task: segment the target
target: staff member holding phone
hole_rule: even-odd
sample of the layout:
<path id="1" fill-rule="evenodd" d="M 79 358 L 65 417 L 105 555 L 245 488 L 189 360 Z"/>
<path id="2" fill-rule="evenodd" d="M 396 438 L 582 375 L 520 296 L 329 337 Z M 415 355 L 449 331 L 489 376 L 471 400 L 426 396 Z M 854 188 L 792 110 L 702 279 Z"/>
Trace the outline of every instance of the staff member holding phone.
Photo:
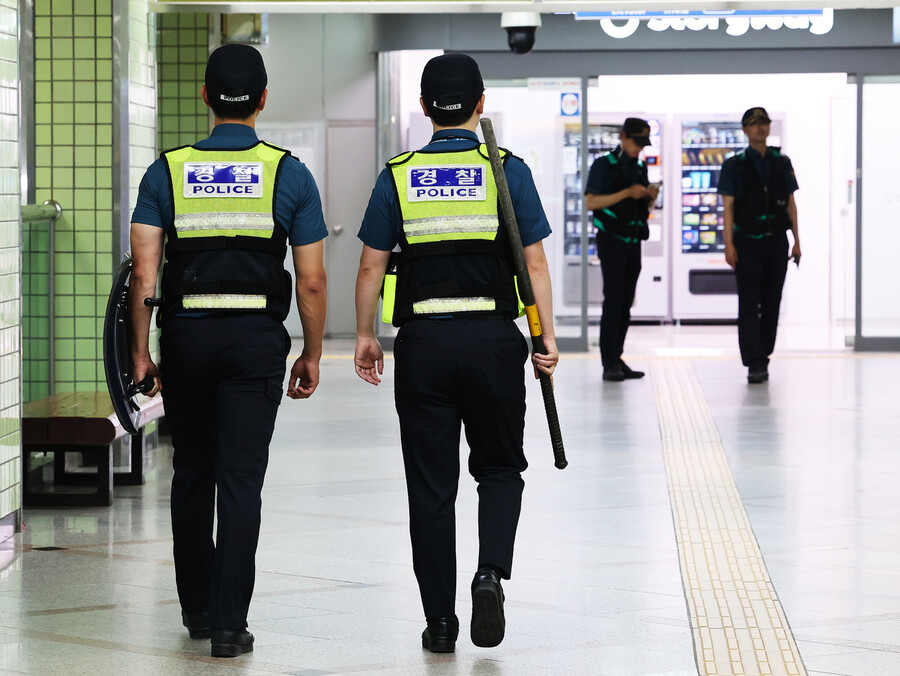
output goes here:
<path id="1" fill-rule="evenodd" d="M 780 153 L 780 148 L 767 146 L 771 120 L 763 107 L 754 107 L 746 110 L 742 118 L 743 130 L 749 141 L 749 147 L 725 161 L 719 178 L 718 193 L 723 196 L 725 254 L 727 263 L 735 270 L 738 295 L 738 335 L 742 362 L 748 369 L 748 383 L 758 384 L 767 382 L 769 357 L 774 350 L 781 299 L 788 261 L 792 259 L 799 266 L 801 251 L 799 242 L 797 209 L 793 194 L 798 188 L 790 158 Z M 794 245 L 788 254 L 787 230 L 792 232 Z"/>
<path id="2" fill-rule="evenodd" d="M 622 126 L 619 147 L 597 159 L 591 167 L 585 191 L 585 206 L 593 212 L 593 223 L 597 228 L 596 243 L 601 265 L 604 289 L 603 310 L 600 325 L 600 348 L 603 367 L 603 380 L 616 382 L 644 377 L 644 372 L 632 370 L 622 360 L 625 338 L 630 321 L 630 313 L 641 268 L 641 241 L 649 238 L 648 216 L 659 194 L 659 184 L 649 184 L 647 168 L 639 156 L 643 148 L 651 144 L 649 124 L 643 119 L 627 118 Z"/>

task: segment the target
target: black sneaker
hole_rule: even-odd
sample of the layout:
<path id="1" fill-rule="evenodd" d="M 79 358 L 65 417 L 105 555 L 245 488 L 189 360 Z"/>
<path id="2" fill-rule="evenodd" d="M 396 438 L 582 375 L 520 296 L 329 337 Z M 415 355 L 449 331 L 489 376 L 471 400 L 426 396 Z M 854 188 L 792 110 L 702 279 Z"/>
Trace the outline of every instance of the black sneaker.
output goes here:
<path id="1" fill-rule="evenodd" d="M 747 379 L 749 384 L 761 384 L 767 382 L 769 377 L 767 367 L 765 365 L 761 366 L 749 367 Z"/>
<path id="2" fill-rule="evenodd" d="M 645 372 L 631 369 L 628 365 L 623 362 L 620 362 L 621 368 L 624 374 L 624 379 L 639 379 L 645 377 Z"/>
<path id="3" fill-rule="evenodd" d="M 472 601 L 473 607 L 470 631 L 473 644 L 479 647 L 495 647 L 502 642 L 505 632 L 505 620 L 503 607 L 504 597 L 499 575 L 493 568 L 481 567 L 475 575 L 472 584 Z"/>
<path id="4" fill-rule="evenodd" d="M 445 617 L 427 618 L 427 626 L 422 635 L 422 646 L 433 653 L 453 653 L 455 650 L 455 643 L 457 639 L 459 631 L 459 623 L 458 619 L 455 615 Z"/>

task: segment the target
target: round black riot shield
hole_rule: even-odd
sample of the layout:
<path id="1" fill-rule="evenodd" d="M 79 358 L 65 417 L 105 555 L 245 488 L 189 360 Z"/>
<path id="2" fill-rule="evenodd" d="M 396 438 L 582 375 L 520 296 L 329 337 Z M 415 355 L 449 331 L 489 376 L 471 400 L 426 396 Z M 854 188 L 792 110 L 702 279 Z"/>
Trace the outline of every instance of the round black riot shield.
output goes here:
<path id="1" fill-rule="evenodd" d="M 116 273 L 110 293 L 105 318 L 103 336 L 103 351 L 105 372 L 109 393 L 117 416 L 123 427 L 132 435 L 139 434 L 141 410 L 135 399 L 137 394 L 149 391 L 152 387 L 152 381 L 132 384 L 133 366 L 131 354 L 131 340 L 129 308 L 129 284 L 132 268 L 132 260 L 130 254 L 126 254 L 125 258 Z"/>

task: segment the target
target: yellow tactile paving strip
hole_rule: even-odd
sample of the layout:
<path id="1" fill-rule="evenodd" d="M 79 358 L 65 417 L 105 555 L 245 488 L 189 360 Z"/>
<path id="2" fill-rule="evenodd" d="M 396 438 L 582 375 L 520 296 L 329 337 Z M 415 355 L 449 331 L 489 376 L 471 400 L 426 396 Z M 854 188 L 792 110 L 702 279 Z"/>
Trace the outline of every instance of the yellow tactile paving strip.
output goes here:
<path id="1" fill-rule="evenodd" d="M 669 489 L 683 582 L 693 636 L 695 655 L 700 676 L 762 676 L 805 675 L 806 671 L 783 610 L 771 581 L 726 460 L 721 440 L 691 364 L 686 358 L 654 359 L 652 369 Z"/>

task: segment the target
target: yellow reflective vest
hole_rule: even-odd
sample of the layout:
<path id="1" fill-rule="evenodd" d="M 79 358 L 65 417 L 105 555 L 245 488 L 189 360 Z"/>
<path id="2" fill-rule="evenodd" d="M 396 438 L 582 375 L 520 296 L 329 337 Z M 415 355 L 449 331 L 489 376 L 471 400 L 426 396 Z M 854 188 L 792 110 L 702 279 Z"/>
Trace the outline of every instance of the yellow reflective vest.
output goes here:
<path id="1" fill-rule="evenodd" d="M 264 311 L 286 316 L 290 303 L 291 283 L 283 264 L 287 247 L 287 231 L 274 220 L 275 189 L 281 164 L 290 155 L 288 151 L 260 142 L 247 149 L 200 149 L 190 146 L 163 152 L 172 190 L 174 225 L 167 233 L 166 260 L 163 275 L 163 304 L 161 313 L 164 318 L 187 312 Z"/>
<path id="2" fill-rule="evenodd" d="M 501 312 L 516 317 L 519 311 L 507 239 L 500 225 L 497 190 L 486 147 L 482 145 L 469 150 L 403 153 L 388 162 L 403 220 L 400 258 L 396 268 L 386 276 L 382 309 L 382 320 L 397 325 L 415 316 L 487 312 Z M 501 155 L 505 162 L 510 152 L 502 149 Z"/>

